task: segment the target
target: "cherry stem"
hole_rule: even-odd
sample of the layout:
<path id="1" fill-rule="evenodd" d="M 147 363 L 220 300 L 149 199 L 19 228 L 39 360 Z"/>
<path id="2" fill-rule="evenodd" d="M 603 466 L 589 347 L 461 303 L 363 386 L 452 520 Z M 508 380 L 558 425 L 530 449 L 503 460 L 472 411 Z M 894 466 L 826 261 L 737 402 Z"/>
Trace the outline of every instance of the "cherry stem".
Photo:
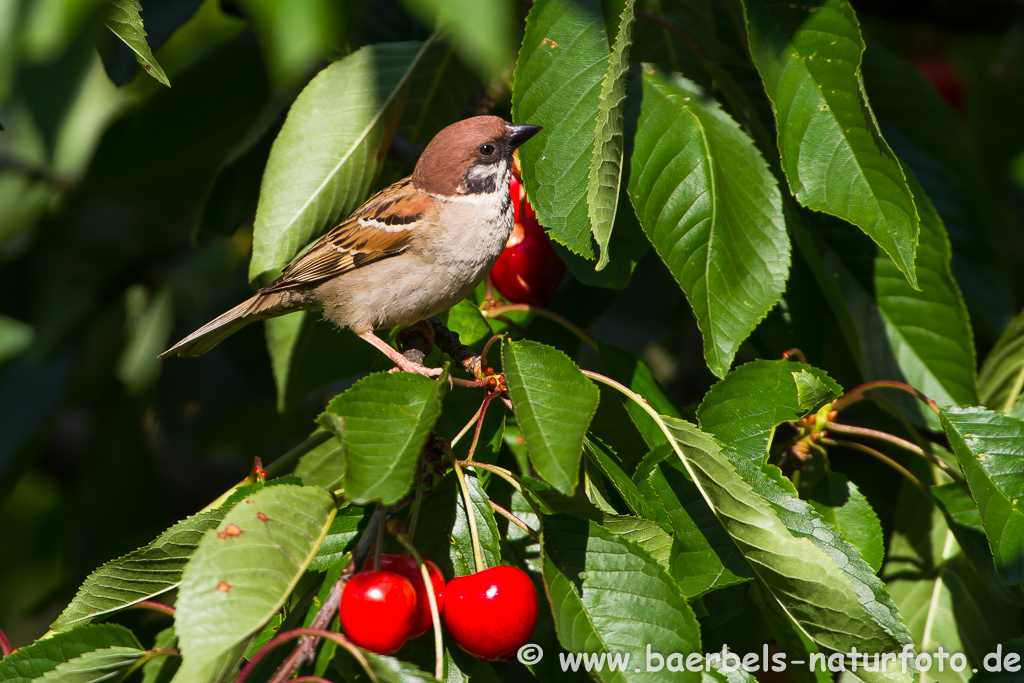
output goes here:
<path id="1" fill-rule="evenodd" d="M 839 411 L 864 398 L 864 393 L 873 389 L 882 388 L 892 388 L 900 390 L 915 396 L 937 415 L 941 414 L 935 402 L 917 389 L 905 383 L 891 380 L 876 380 L 859 385 L 852 389 L 841 397 L 832 402 L 833 410 Z"/>
<path id="2" fill-rule="evenodd" d="M 469 430 L 480 418 L 481 414 L 486 408 L 490 399 L 486 396 L 481 405 L 471 418 L 450 443 L 453 448 Z"/>
<path id="3" fill-rule="evenodd" d="M 467 460 L 458 463 L 465 467 L 469 467 L 486 470 L 500 477 L 510 484 L 527 502 L 531 507 L 535 514 L 540 518 L 541 514 L 536 504 L 526 493 L 522 485 L 510 471 L 495 465 Z"/>
<path id="4" fill-rule="evenodd" d="M 271 477 L 276 476 L 291 467 L 301 457 L 334 437 L 330 432 L 322 429 L 318 429 L 311 434 L 308 438 L 276 459 L 265 467 L 266 476 Z"/>
<path id="5" fill-rule="evenodd" d="M 12 653 L 12 649 L 8 640 L 4 632 L 0 628 L 0 654 L 5 657 Z"/>
<path id="6" fill-rule="evenodd" d="M 259 649 L 241 671 L 233 683 L 243 683 L 259 662 L 271 651 L 282 643 L 307 635 L 330 640 L 336 643 L 348 651 L 367 672 L 371 680 L 377 680 L 361 651 L 344 636 L 335 632 L 321 628 L 296 628 L 276 636 Z"/>
<path id="7" fill-rule="evenodd" d="M 917 477 L 907 469 L 890 457 L 875 449 L 857 442 L 824 438 L 820 440 L 823 445 L 844 447 L 862 452 L 882 462 L 898 472 L 915 485 L 927 493 L 927 489 Z"/>
<path id="8" fill-rule="evenodd" d="M 598 342 L 592 337 L 588 331 L 572 322 L 563 316 L 548 309 L 527 304 L 502 304 L 482 309 L 481 313 L 486 318 L 496 318 L 512 312 L 523 312 L 535 314 L 549 319 L 561 325 L 578 336 L 582 341 L 594 349 L 598 349 Z"/>
<path id="9" fill-rule="evenodd" d="M 417 471 L 415 496 L 408 531 L 410 538 L 415 538 L 415 534 L 424 493 L 424 475 L 425 461 L 422 451 L 417 462 Z"/>
<path id="10" fill-rule="evenodd" d="M 474 454 L 478 443 L 487 408 L 494 397 L 498 395 L 497 393 L 489 393 L 484 399 L 480 409 L 473 438 L 467 456 L 466 460 L 472 460 Z"/>
<path id="11" fill-rule="evenodd" d="M 933 454 L 926 451 L 918 445 L 896 436 L 882 431 L 831 422 L 825 422 L 824 430 L 849 435 L 857 435 L 887 442 L 923 458 L 945 472 L 952 479 L 966 488 L 966 481 L 953 468 L 940 458 Z"/>
<path id="12" fill-rule="evenodd" d="M 1022 365 L 1016 376 L 1002 408 L 1001 412 L 1005 414 L 1009 414 L 1015 406 L 1024 386 L 1024 365 Z"/>
<path id="13" fill-rule="evenodd" d="M 435 679 L 443 679 L 444 658 L 443 639 L 440 620 L 433 583 L 430 577 L 428 569 L 421 556 L 408 536 L 397 529 L 389 529 L 394 537 L 401 543 L 417 562 L 426 591 L 432 621 L 435 649 Z"/>
<path id="14" fill-rule="evenodd" d="M 373 552 L 374 556 L 374 570 L 381 570 L 381 557 L 384 534 L 384 529 L 385 525 L 382 523 L 376 528 L 376 535 Z M 386 519 L 386 513 L 384 513 L 384 505 L 378 502 L 377 513 Z"/>
<path id="15" fill-rule="evenodd" d="M 487 356 L 492 345 L 497 341 L 501 340 L 505 335 L 505 333 L 500 333 L 492 336 L 485 344 L 481 353 L 481 371 L 484 372 L 487 366 Z"/>
<path id="16" fill-rule="evenodd" d="M 799 361 L 805 364 L 809 365 L 808 361 L 801 349 L 795 347 L 783 352 L 782 357 L 784 360 L 788 360 L 792 357 L 796 357 Z"/>
<path id="17" fill-rule="evenodd" d="M 144 600 L 128 606 L 127 609 L 145 609 L 162 613 L 174 617 L 176 613 L 175 609 L 167 605 L 156 601 Z"/>
<path id="18" fill-rule="evenodd" d="M 535 540 L 539 542 L 540 538 L 539 533 L 531 528 L 522 520 L 510 512 L 500 505 L 491 500 L 490 503 L 493 510 L 507 519 L 528 534 Z"/>
<path id="19" fill-rule="evenodd" d="M 445 451 L 453 463 L 456 475 L 462 491 L 470 534 L 476 572 L 480 572 L 486 569 L 483 559 L 473 505 L 470 494 L 460 462 L 448 446 L 445 446 Z"/>

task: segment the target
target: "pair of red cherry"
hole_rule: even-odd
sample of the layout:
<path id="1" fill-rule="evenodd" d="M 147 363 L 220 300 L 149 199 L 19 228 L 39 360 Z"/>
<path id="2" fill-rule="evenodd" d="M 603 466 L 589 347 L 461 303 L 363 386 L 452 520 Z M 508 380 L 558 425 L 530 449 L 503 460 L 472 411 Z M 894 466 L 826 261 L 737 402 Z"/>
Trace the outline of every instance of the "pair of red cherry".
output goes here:
<path id="1" fill-rule="evenodd" d="M 427 559 L 426 564 L 441 619 L 456 644 L 475 657 L 491 661 L 511 659 L 529 639 L 536 623 L 538 608 L 536 591 L 529 577 L 518 568 L 501 565 L 467 576 L 455 578 L 446 585 L 438 566 Z M 344 631 L 354 643 L 368 650 L 382 654 L 393 654 L 409 639 L 420 635 L 431 629 L 432 623 L 426 587 L 416 561 L 411 556 L 381 555 L 381 569 L 359 572 L 346 583 L 340 606 L 340 620 Z"/>

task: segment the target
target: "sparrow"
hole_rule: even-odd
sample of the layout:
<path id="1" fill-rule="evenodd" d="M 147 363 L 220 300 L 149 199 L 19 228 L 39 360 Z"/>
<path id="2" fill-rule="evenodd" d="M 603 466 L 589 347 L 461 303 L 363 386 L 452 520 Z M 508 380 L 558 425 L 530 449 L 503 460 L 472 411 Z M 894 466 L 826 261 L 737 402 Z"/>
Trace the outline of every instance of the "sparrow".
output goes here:
<path id="1" fill-rule="evenodd" d="M 278 278 L 242 303 L 203 326 L 158 356 L 199 356 L 247 324 L 301 310 L 320 309 L 328 320 L 343 328 L 348 328 L 388 356 L 402 370 L 433 376 L 442 373 L 440 368 L 427 368 L 408 359 L 373 333 L 375 328 L 412 325 L 450 308 L 470 294 L 485 277 L 503 250 L 513 228 L 514 216 L 509 187 L 514 151 L 543 128 L 535 125 L 512 124 L 493 116 L 479 116 L 457 122 L 436 133 L 421 155 L 411 175 L 378 192 L 335 228 L 326 233 L 290 263 Z"/>

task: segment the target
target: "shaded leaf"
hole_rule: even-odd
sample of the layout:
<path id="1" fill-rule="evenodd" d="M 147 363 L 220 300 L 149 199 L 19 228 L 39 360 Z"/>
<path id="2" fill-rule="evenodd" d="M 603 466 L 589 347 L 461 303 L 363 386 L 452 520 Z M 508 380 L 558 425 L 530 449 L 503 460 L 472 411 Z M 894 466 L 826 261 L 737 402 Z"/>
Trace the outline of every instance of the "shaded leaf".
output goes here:
<path id="1" fill-rule="evenodd" d="M 576 487 L 584 436 L 599 402 L 599 389 L 583 376 L 571 359 L 555 348 L 531 341 L 512 342 L 502 344 L 502 365 L 518 423 L 532 463 L 540 475 L 560 492 L 570 496 Z"/>
<path id="2" fill-rule="evenodd" d="M 880 133 L 866 98 L 860 73 L 864 45 L 856 15 L 846 0 L 819 0 L 801 5 L 773 0 L 744 0 L 750 51 L 775 111 L 782 166 L 794 196 L 802 205 L 843 218 L 864 230 L 890 257 L 915 290 L 917 286 L 915 263 L 919 224 L 915 201 L 899 163 Z"/>
<path id="3" fill-rule="evenodd" d="M 108 647 L 87 652 L 76 658 L 60 664 L 36 681 L 53 681 L 61 683 L 97 683 L 125 673 L 135 663 L 147 653 L 143 650 L 129 647 Z"/>
<path id="4" fill-rule="evenodd" d="M 339 563 L 356 539 L 372 511 L 354 506 L 348 506 L 338 511 L 316 553 L 309 565 L 309 571 L 323 572 Z"/>
<path id="5" fill-rule="evenodd" d="M 368 376 L 331 401 L 325 412 L 340 415 L 345 421 L 345 448 L 346 468 L 344 486 L 348 497 L 360 505 L 375 500 L 388 504 L 396 502 L 409 490 L 413 480 L 417 460 L 441 411 L 441 400 L 448 386 L 445 379 L 436 380 L 414 373 L 378 373 Z"/>
<path id="6" fill-rule="evenodd" d="M 512 19 L 512 2 L 508 0 L 493 0 L 489 2 L 477 2 L 473 0 L 404 0 L 404 4 L 425 22 L 449 29 L 456 47 L 468 64 L 473 65 L 484 78 L 492 79 L 508 67 L 513 50 L 507 25 Z M 467 99 L 461 104 L 465 106 Z"/>
<path id="7" fill-rule="evenodd" d="M 264 488 L 235 506 L 216 529 L 206 532 L 185 569 L 178 598 L 175 625 L 184 659 L 175 681 L 193 681 L 210 668 L 224 669 L 245 651 L 250 636 L 258 631 L 280 608 L 311 561 L 328 530 L 335 512 L 333 498 L 320 488 L 282 485 Z"/>
<path id="8" fill-rule="evenodd" d="M 858 549 L 863 558 L 876 573 L 881 568 L 884 554 L 884 542 L 881 525 L 874 510 L 855 484 L 839 473 L 829 472 L 818 481 L 809 493 L 808 501 L 824 520 L 836 527 L 847 541 Z"/>
<path id="9" fill-rule="evenodd" d="M 751 139 L 699 86 L 681 77 L 659 73 L 651 66 L 643 67 L 643 97 L 629 180 L 629 193 L 643 229 L 687 297 L 703 337 L 705 358 L 714 375 L 725 376 L 740 344 L 781 297 L 789 270 L 790 250 L 777 183 Z"/>
<path id="10" fill-rule="evenodd" d="M 567 516 L 546 517 L 543 523 L 543 573 L 560 642 L 571 652 L 604 655 L 629 652 L 633 661 L 643 661 L 649 646 L 655 644 L 664 651 L 688 654 L 701 651 L 699 627 L 693 612 L 664 568 L 641 548 L 595 523 Z M 602 681 L 659 680 L 699 680 L 696 672 L 634 672 L 631 666 L 621 671 L 591 671 Z"/>
<path id="11" fill-rule="evenodd" d="M 114 624 L 100 624 L 80 627 L 66 632 L 56 633 L 52 637 L 41 639 L 30 645 L 20 648 L 14 653 L 0 659 L 0 681 L 7 683 L 28 683 L 56 669 L 60 664 L 68 662 L 89 652 L 112 647 L 141 650 L 142 646 L 131 631 L 122 626 Z"/>
<path id="12" fill-rule="evenodd" d="M 980 402 L 992 409 L 1007 413 L 1011 411 L 1017 402 L 1024 387 L 1024 312 L 1021 312 L 1005 329 L 983 362 L 978 380 L 979 384 Z"/>

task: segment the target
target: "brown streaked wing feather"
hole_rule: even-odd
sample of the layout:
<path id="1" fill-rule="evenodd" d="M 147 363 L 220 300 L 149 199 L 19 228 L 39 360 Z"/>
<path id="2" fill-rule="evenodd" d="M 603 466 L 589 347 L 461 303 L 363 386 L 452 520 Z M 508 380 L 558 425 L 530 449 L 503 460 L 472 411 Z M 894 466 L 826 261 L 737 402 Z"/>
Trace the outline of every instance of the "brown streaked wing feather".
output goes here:
<path id="1" fill-rule="evenodd" d="M 283 290 L 317 283 L 340 275 L 373 262 L 399 254 L 408 248 L 418 224 L 430 209 L 432 198 L 415 190 L 408 178 L 383 190 L 369 200 L 350 217 L 326 234 L 288 266 L 277 280 L 266 287 L 267 291 Z"/>

